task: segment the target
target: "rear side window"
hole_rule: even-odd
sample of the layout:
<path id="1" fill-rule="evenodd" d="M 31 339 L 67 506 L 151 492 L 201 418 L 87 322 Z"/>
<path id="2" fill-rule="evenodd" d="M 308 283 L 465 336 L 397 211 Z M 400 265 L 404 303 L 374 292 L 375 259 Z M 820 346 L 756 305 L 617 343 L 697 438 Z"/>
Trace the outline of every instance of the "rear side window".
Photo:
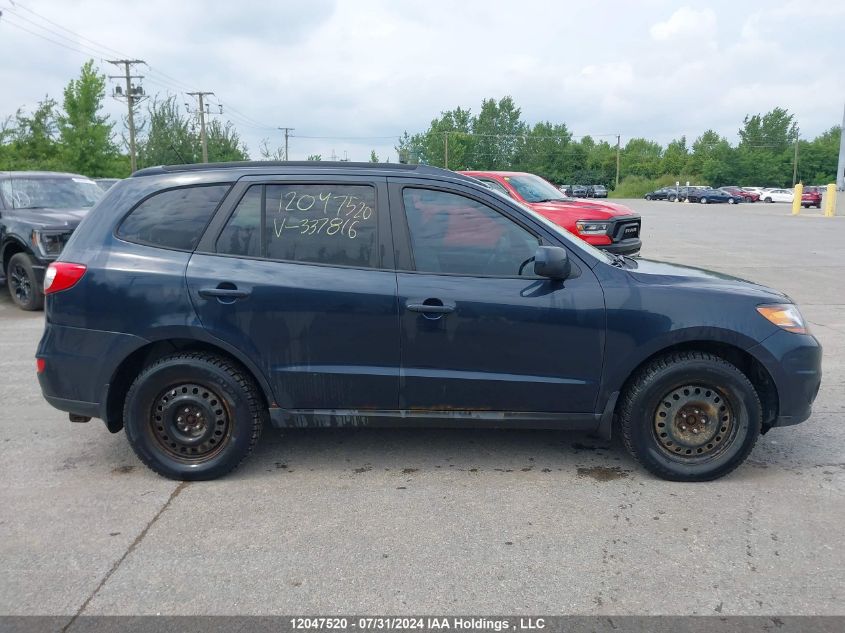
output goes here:
<path id="1" fill-rule="evenodd" d="M 247 190 L 218 239 L 216 249 L 218 253 L 298 262 L 365 267 L 378 267 L 378 222 L 374 187 L 366 185 L 328 184 L 286 184 L 282 185 L 256 185 Z"/>
<path id="2" fill-rule="evenodd" d="M 136 207 L 123 221 L 117 231 L 118 237 L 128 241 L 173 249 L 193 251 L 213 213 L 229 189 L 229 185 L 208 185 L 167 190 L 149 197 Z"/>

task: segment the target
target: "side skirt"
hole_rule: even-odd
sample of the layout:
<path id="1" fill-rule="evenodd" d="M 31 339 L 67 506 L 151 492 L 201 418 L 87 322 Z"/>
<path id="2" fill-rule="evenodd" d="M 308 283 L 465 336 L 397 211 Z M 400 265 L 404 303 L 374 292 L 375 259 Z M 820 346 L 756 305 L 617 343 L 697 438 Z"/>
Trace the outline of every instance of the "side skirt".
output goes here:
<path id="1" fill-rule="evenodd" d="M 343 427 L 401 427 L 462 428 L 537 429 L 552 429 L 595 432 L 599 429 L 603 415 L 588 413 L 582 414 L 539 412 L 440 410 L 368 410 L 346 409 L 287 409 L 270 408 L 271 425 L 276 428 Z"/>

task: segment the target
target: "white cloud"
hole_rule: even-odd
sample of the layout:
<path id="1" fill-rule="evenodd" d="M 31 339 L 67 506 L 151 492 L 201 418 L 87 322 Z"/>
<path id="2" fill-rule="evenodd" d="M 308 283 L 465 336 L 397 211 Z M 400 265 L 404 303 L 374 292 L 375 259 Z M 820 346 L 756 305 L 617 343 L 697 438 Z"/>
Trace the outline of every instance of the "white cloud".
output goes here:
<path id="1" fill-rule="evenodd" d="M 717 23 L 716 15 L 712 9 L 697 10 L 684 6 L 675 11 L 668 20 L 655 23 L 650 29 L 651 36 L 654 40 L 661 41 L 683 38 L 709 38 L 714 31 Z"/>

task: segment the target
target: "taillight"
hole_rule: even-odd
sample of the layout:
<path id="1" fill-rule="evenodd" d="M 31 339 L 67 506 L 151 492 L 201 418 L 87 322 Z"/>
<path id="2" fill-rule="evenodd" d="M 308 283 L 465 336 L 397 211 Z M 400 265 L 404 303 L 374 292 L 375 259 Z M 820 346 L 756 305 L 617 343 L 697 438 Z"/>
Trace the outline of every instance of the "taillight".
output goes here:
<path id="1" fill-rule="evenodd" d="M 68 289 L 75 285 L 83 276 L 87 269 L 86 265 L 66 262 L 53 262 L 48 267 L 45 273 L 44 282 L 44 291 L 45 295 L 50 294 Z"/>
<path id="2" fill-rule="evenodd" d="M 36 361 L 36 370 L 38 374 L 39 374 L 43 373 L 46 367 L 46 363 L 45 359 L 41 358 L 37 358 Z"/>

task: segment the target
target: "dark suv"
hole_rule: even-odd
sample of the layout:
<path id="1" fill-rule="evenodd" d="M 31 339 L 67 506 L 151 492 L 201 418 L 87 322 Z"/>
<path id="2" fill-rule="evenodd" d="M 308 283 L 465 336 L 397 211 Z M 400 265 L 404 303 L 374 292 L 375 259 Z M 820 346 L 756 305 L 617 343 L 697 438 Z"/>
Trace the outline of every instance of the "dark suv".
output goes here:
<path id="1" fill-rule="evenodd" d="M 43 305 L 42 282 L 46 266 L 59 255 L 64 245 L 83 217 L 102 195 L 102 191 L 94 181 L 80 175 L 54 172 L 0 172 L 0 256 L 2 260 L 2 271 L 13 302 L 23 310 L 39 310 Z"/>
<path id="2" fill-rule="evenodd" d="M 472 178 L 426 166 L 307 162 L 303 163 L 251 163 L 149 168 L 115 185 L 84 220 L 46 276 L 46 328 L 37 352 L 37 371 L 44 397 L 76 422 L 101 417 L 112 433 L 123 429 L 140 459 L 159 474 L 177 479 L 209 479 L 231 471 L 254 448 L 263 427 L 398 425 L 533 427 L 582 430 L 608 437 L 616 424 L 633 456 L 659 477 L 688 481 L 716 479 L 745 460 L 761 432 L 806 420 L 819 387 L 821 350 L 792 301 L 780 292 L 723 275 L 677 265 L 611 255 L 595 249 L 519 203 L 490 190 Z"/>

